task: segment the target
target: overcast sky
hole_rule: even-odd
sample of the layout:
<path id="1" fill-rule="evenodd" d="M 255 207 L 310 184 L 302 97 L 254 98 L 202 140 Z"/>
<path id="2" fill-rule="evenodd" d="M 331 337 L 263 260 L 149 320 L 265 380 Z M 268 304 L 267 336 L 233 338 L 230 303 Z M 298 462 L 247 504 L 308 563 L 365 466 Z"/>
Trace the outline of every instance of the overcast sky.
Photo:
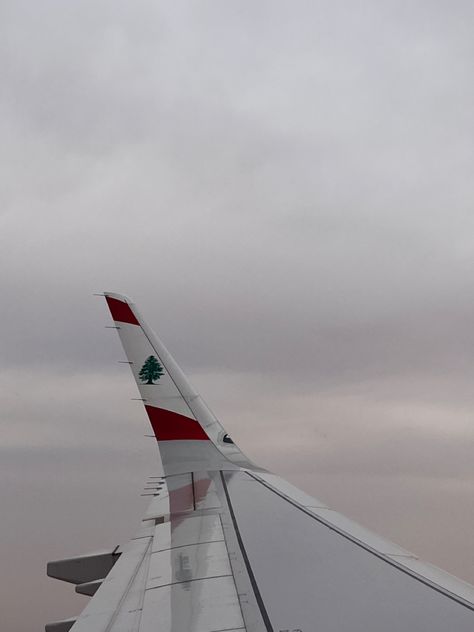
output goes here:
<path id="1" fill-rule="evenodd" d="M 474 387 L 474 178 L 473 2 L 461 1 L 210 1 L 3 0 L 0 5 L 2 77 L 0 96 L 1 155 L 0 260 L 2 334 L 0 340 L 0 538 L 2 627 L 9 632 L 39 631 L 47 621 L 78 614 L 86 602 L 68 586 L 46 578 L 46 561 L 125 543 L 139 523 L 146 499 L 140 497 L 145 477 L 156 473 L 156 454 L 146 420 L 126 366 L 115 363 L 123 355 L 103 300 L 91 294 L 105 290 L 129 293 L 234 438 L 251 457 L 351 517 L 453 573 L 474 583 Z"/>

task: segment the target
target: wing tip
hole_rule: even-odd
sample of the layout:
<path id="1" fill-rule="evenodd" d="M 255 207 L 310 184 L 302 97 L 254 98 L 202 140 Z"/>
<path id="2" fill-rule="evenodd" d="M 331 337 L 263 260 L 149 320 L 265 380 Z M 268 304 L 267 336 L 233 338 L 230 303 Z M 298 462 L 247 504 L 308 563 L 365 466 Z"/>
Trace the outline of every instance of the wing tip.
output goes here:
<path id="1" fill-rule="evenodd" d="M 116 322 L 126 323 L 141 326 L 133 308 L 134 302 L 128 297 L 121 294 L 110 292 L 103 292 L 108 306 L 111 313 L 112 319 Z"/>
<path id="2" fill-rule="evenodd" d="M 134 301 L 129 297 L 123 294 L 114 292 L 106 291 L 104 291 L 103 294 L 106 298 L 110 297 L 111 298 L 127 304 L 132 305 L 134 304 Z"/>

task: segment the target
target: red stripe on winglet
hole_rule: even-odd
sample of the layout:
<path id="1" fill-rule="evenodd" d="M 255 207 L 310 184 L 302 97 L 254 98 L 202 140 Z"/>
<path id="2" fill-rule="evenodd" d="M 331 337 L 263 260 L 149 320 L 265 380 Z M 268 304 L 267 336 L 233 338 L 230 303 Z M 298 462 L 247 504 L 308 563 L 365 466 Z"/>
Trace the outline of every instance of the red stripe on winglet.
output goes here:
<path id="1" fill-rule="evenodd" d="M 145 407 L 155 435 L 158 441 L 181 440 L 209 440 L 209 438 L 199 423 L 195 420 L 177 413 L 157 407 L 146 405 Z"/>
<path id="2" fill-rule="evenodd" d="M 106 300 L 110 310 L 113 320 L 115 321 L 137 325 L 141 325 L 137 319 L 133 313 L 129 305 L 126 303 L 117 299 L 107 296 L 106 295 Z"/>

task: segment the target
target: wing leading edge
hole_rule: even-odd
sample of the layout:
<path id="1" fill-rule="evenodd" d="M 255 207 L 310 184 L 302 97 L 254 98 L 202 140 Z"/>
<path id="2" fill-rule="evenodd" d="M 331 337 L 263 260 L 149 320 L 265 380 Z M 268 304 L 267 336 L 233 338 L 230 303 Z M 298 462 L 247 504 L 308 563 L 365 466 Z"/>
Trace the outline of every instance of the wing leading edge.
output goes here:
<path id="1" fill-rule="evenodd" d="M 148 489 L 152 499 L 137 534 L 125 545 L 106 553 L 49 563 L 49 575 L 77 584 L 76 591 L 94 596 L 79 617 L 47 625 L 48 632 L 224 632 L 381 632 L 447 632 L 471 632 L 474 627 L 474 587 L 420 561 L 416 556 L 373 534 L 278 477 L 252 464 L 234 444 L 155 334 L 147 326 L 133 302 L 120 294 L 104 293 L 157 441 L 163 465 L 163 476 L 150 478 Z"/>

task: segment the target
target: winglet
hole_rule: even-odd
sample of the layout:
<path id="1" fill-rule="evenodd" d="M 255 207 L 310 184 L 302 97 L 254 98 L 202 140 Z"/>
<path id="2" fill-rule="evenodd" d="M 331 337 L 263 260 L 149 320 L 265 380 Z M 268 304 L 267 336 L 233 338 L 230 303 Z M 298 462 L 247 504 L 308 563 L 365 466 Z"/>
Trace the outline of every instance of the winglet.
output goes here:
<path id="1" fill-rule="evenodd" d="M 255 468 L 233 443 L 224 429 L 193 387 L 156 334 L 149 328 L 131 299 L 118 293 L 104 292 L 105 297 L 137 385 L 149 419 L 159 445 L 165 473 L 203 469 L 234 469 L 238 467 Z"/>

